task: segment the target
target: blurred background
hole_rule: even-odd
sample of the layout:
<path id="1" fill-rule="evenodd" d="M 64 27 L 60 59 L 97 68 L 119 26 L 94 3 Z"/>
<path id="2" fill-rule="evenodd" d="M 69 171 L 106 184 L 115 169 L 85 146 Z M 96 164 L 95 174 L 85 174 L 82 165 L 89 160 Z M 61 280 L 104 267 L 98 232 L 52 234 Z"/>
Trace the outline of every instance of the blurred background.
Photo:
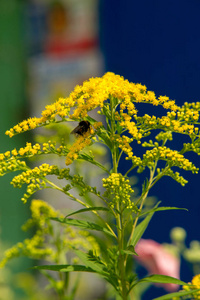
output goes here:
<path id="1" fill-rule="evenodd" d="M 1 101 L 0 120 L 0 153 L 10 149 L 22 147 L 26 140 L 26 135 L 18 136 L 10 139 L 3 133 L 18 122 L 29 116 L 39 116 L 45 105 L 51 103 L 60 96 L 66 97 L 74 87 L 90 77 L 101 76 L 108 71 L 114 72 L 123 76 L 130 81 L 146 85 L 149 90 L 153 90 L 157 96 L 166 95 L 181 105 L 186 101 L 190 102 L 199 101 L 200 61 L 200 38 L 199 34 L 200 24 L 200 0 L 168 0 L 164 1 L 154 0 L 143 0 L 137 1 L 121 0 L 6 0 L 0 0 L 0 97 Z M 189 212 L 184 211 L 170 212 L 170 219 L 167 211 L 155 215 L 144 237 L 150 238 L 160 242 L 169 242 L 169 230 L 177 225 L 186 228 L 188 236 L 187 242 L 193 239 L 200 240 L 200 214 L 199 175 L 193 175 L 188 173 L 184 176 L 190 182 L 184 187 L 180 186 L 171 179 L 165 178 L 151 192 L 161 201 L 163 206 L 187 207 Z M 0 179 L 1 200 L 0 205 L 0 221 L 1 239 L 4 244 L 11 245 L 24 238 L 20 226 L 28 216 L 28 206 L 21 204 L 20 199 L 22 192 L 12 188 L 9 183 L 9 175 Z M 185 281 L 191 281 L 191 270 L 183 263 L 181 269 L 181 279 Z M 22 271 L 29 266 L 29 262 L 24 261 L 13 266 L 13 270 L 17 272 Z M 163 291 L 151 289 L 146 295 L 144 299 L 149 299 L 161 295 Z M 194 155 L 193 160 L 199 167 L 199 159 Z M 123 165 L 121 170 L 123 174 Z"/>

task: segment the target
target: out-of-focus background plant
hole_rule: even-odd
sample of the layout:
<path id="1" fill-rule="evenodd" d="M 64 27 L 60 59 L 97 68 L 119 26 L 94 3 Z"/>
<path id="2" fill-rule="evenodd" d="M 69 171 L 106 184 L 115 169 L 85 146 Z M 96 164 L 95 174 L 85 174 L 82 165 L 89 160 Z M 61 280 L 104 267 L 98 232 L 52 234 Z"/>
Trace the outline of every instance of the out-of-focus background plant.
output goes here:
<path id="1" fill-rule="evenodd" d="M 23 146 L 26 136 L 18 136 L 14 139 L 9 139 L 2 134 L 9 128 L 29 115 L 38 115 L 45 105 L 52 102 L 58 96 L 69 93 L 77 83 L 81 83 L 88 77 L 100 75 L 106 71 L 112 71 L 122 75 L 134 82 L 140 82 L 146 85 L 158 94 L 165 94 L 175 99 L 180 106 L 186 101 L 199 101 L 200 61 L 199 57 L 200 45 L 199 30 L 200 22 L 199 18 L 200 2 L 183 0 L 171 1 L 152 1 L 144 0 L 136 2 L 125 1 L 67 0 L 60 1 L 48 0 L 30 0 L 26 1 L 8 0 L 0 2 L 0 86 L 1 108 L 0 112 L 1 152 Z M 152 239 L 160 243 L 169 242 L 169 231 L 176 226 L 182 226 L 188 232 L 186 242 L 187 248 L 192 240 L 200 240 L 199 231 L 199 215 L 200 207 L 198 187 L 199 177 L 187 174 L 190 184 L 183 189 L 170 181 L 170 189 L 165 188 L 169 185 L 161 181 L 159 186 L 152 193 L 165 203 L 173 206 L 176 199 L 180 207 L 187 207 L 190 211 L 183 217 L 174 211 L 171 220 L 167 222 L 167 213 L 155 217 L 145 235 L 145 239 Z M 22 192 L 11 188 L 8 178 L 1 178 L 0 189 L 1 193 L 0 210 L 1 234 L 3 242 L 8 247 L 25 238 L 20 227 L 30 215 L 28 207 L 14 199 L 21 197 Z M 191 281 L 193 272 L 182 260 L 181 268 L 182 280 Z M 13 265 L 11 273 L 23 271 L 30 266 L 29 262 L 21 260 Z M 162 294 L 161 290 L 152 288 L 145 294 L 146 300 Z M 196 249 L 197 243 L 193 243 L 192 249 Z M 164 228 L 161 235 L 158 227 Z M 17 226 L 7 226 L 13 223 Z"/>

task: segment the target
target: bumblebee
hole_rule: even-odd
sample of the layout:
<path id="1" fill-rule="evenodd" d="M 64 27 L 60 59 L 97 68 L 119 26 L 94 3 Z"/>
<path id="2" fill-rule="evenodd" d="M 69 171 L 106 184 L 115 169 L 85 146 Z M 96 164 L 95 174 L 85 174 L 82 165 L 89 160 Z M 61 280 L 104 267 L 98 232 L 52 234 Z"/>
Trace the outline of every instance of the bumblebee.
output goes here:
<path id="1" fill-rule="evenodd" d="M 88 131 L 90 128 L 90 122 L 88 121 L 83 121 L 79 122 L 79 125 L 72 130 L 71 134 L 75 134 L 77 136 L 83 136 L 84 134 L 84 133 L 88 132 Z"/>

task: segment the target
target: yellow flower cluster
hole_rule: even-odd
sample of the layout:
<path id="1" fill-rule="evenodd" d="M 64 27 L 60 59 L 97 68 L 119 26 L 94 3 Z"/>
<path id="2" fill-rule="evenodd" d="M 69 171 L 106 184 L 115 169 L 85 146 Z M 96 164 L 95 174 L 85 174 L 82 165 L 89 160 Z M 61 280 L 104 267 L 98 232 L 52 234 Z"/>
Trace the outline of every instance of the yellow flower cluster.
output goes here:
<path id="1" fill-rule="evenodd" d="M 72 162 L 78 158 L 80 151 L 81 151 L 87 146 L 91 145 L 92 142 L 90 136 L 90 132 L 86 132 L 85 134 L 81 135 L 77 138 L 75 142 L 70 148 L 68 153 L 66 157 L 66 165 L 70 165 Z"/>
<path id="2" fill-rule="evenodd" d="M 183 289 L 186 291 L 191 291 L 196 289 L 200 289 L 200 274 L 196 275 L 195 275 L 192 280 L 190 285 L 188 286 L 183 286 Z M 198 291 L 192 294 L 192 299 L 200 299 L 200 291 Z"/>
<path id="3" fill-rule="evenodd" d="M 172 132 L 170 131 L 160 131 L 155 137 L 156 140 L 159 141 L 167 141 L 165 140 L 172 141 L 173 139 Z"/>
<path id="4" fill-rule="evenodd" d="M 6 131 L 6 135 L 10 137 L 23 132 L 34 129 L 41 126 L 46 125 L 52 122 L 56 122 L 56 117 L 61 118 L 61 120 L 65 120 L 65 117 L 69 115 L 70 107 L 74 107 L 74 103 L 71 103 L 64 98 L 59 98 L 59 100 L 52 104 L 46 106 L 44 112 L 43 110 L 42 115 L 40 118 L 34 117 L 23 121 L 16 125 L 12 128 L 10 130 Z"/>
<path id="5" fill-rule="evenodd" d="M 103 126 L 102 122 L 95 122 L 93 125 L 94 129 L 98 129 Z"/>
<path id="6" fill-rule="evenodd" d="M 26 203 L 28 198 L 37 191 L 45 188 L 47 185 L 45 178 L 48 175 L 59 175 L 59 171 L 58 167 L 54 165 L 50 166 L 51 165 L 45 163 L 40 166 L 32 169 L 29 169 L 16 176 L 12 179 L 11 183 L 14 187 L 21 188 L 23 184 L 27 184 L 27 190 L 24 196 L 21 200 L 25 203 Z"/>
<path id="7" fill-rule="evenodd" d="M 133 140 L 133 138 L 130 138 L 124 135 L 120 136 L 121 135 L 116 135 L 116 142 L 118 143 L 118 147 L 128 156 L 124 159 L 128 160 L 132 160 L 133 165 L 137 166 L 141 165 L 142 161 L 141 158 L 133 155 L 133 150 L 130 144 Z"/>
<path id="8" fill-rule="evenodd" d="M 16 125 L 12 128 L 11 129 L 6 131 L 6 135 L 8 135 L 10 137 L 15 136 L 13 135 L 17 134 L 30 130 L 34 129 L 42 124 L 42 118 L 38 118 L 34 117 L 23 121 Z"/>
<path id="9" fill-rule="evenodd" d="M 42 178 L 52 174 L 57 174 L 59 173 L 58 168 L 57 166 L 44 163 L 38 167 L 33 168 L 21 173 L 13 178 L 12 183 L 15 187 L 21 187 L 24 183 L 29 184 L 32 178 Z"/>
<path id="10" fill-rule="evenodd" d="M 144 133 L 140 130 L 139 129 L 135 122 L 131 121 L 131 119 L 132 117 L 126 113 L 122 112 L 122 114 L 120 109 L 121 116 L 120 114 L 120 117 L 117 113 L 116 116 L 117 120 L 121 121 L 119 123 L 121 127 L 127 130 L 128 130 L 129 134 L 135 139 L 140 143 L 140 139 L 142 138 L 142 133 Z M 138 116 L 134 115 L 135 118 L 138 118 L 136 117 Z"/>
<path id="11" fill-rule="evenodd" d="M 31 203 L 30 207 L 32 218 L 27 221 L 23 226 L 22 229 L 25 231 L 29 230 L 28 229 L 36 224 L 41 228 L 45 228 L 46 220 L 48 218 L 62 216 L 61 214 L 54 210 L 54 208 L 50 205 L 45 202 L 45 201 L 33 199 Z"/>
<path id="12" fill-rule="evenodd" d="M 162 125 L 163 127 L 167 127 L 169 130 L 180 133 L 186 133 L 191 135 L 192 134 L 197 131 L 195 129 L 195 128 L 193 124 L 187 124 L 187 121 L 185 120 L 171 120 L 171 118 L 169 118 L 170 113 L 169 112 L 168 116 L 163 116 L 162 118 L 158 118 L 158 124 Z"/>
<path id="13" fill-rule="evenodd" d="M 38 143 L 34 145 L 31 145 L 33 144 L 27 142 L 25 147 L 21 148 L 17 151 L 16 149 L 11 150 L 13 151 L 9 151 L 0 154 L 0 161 L 6 160 L 13 156 L 14 157 L 20 157 L 18 156 L 24 157 L 33 156 L 41 153 L 41 147 Z"/>
<path id="14" fill-rule="evenodd" d="M 162 129 L 183 134 L 190 134 L 188 135 L 198 134 L 199 130 L 198 127 L 195 127 L 195 122 L 197 125 L 198 118 L 199 120 L 199 115 L 198 111 L 194 111 L 193 109 L 187 109 L 187 110 L 183 112 L 181 107 L 177 112 L 173 111 L 167 112 L 167 115 L 160 118 L 155 116 L 150 116 L 147 114 L 141 117 L 135 116 L 135 118 L 137 122 L 143 124 L 140 126 L 144 129 Z"/>
<path id="15" fill-rule="evenodd" d="M 78 230 L 70 226 L 66 226 L 68 227 L 64 230 L 65 235 L 63 241 L 63 246 L 66 248 L 71 249 L 75 247 L 76 248 L 86 250 L 92 250 L 95 255 L 99 255 L 100 251 L 99 245 L 93 236 L 88 232 L 84 230 Z"/>
<path id="16" fill-rule="evenodd" d="M 49 141 L 44 143 L 41 145 L 38 143 L 37 143 L 33 145 L 29 142 L 27 142 L 25 147 L 21 147 L 19 150 L 15 149 L 14 149 L 11 151 L 7 151 L 4 153 L 0 153 L 0 162 L 6 160 L 13 157 L 13 158 L 22 157 L 31 157 L 37 155 L 43 154 L 54 153 L 62 154 L 63 151 L 65 155 L 67 151 L 67 148 L 62 145 L 57 148 L 56 149 L 55 142 Z"/>
<path id="17" fill-rule="evenodd" d="M 16 157 L 11 157 L 10 159 L 1 161 L 0 164 L 0 176 L 2 176 L 6 174 L 7 173 L 13 172 L 19 170 L 25 170 L 27 167 L 25 162 L 23 161 L 21 161 L 15 158 Z"/>
<path id="18" fill-rule="evenodd" d="M 133 122 L 125 122 L 124 127 L 128 129 L 129 133 L 133 136 L 133 138 L 139 141 L 142 137 L 142 135 L 143 134 L 139 133 L 139 131 L 135 123 Z"/>
<path id="19" fill-rule="evenodd" d="M 127 156 L 126 159 L 132 159 L 133 155 L 132 146 L 131 148 L 130 143 L 134 140 L 124 135 L 123 136 L 117 135 L 116 136 L 116 140 L 118 143 L 118 147 L 126 154 L 127 154 L 128 158 Z"/>
<path id="20" fill-rule="evenodd" d="M 194 121 L 198 121 L 199 119 L 200 102 L 193 103 L 189 103 L 185 102 L 183 106 L 179 108 L 179 109 L 177 114 L 179 119 L 183 119 L 187 122 Z"/>
<path id="21" fill-rule="evenodd" d="M 134 211 L 137 209 L 134 204 L 131 200 L 131 195 L 134 191 L 131 187 L 129 183 L 129 180 L 125 178 L 122 174 L 118 173 L 112 173 L 108 178 L 104 178 L 102 179 L 103 183 L 103 187 L 106 188 L 106 192 L 103 195 L 111 200 L 110 206 L 115 209 L 118 203 L 123 209 L 130 209 Z"/>
<path id="22" fill-rule="evenodd" d="M 91 121 L 94 130 L 91 125 L 90 131 L 78 137 L 69 149 L 63 144 L 57 149 L 54 143 L 50 141 L 42 145 L 27 143 L 25 147 L 18 150 L 8 151 L 0 155 L 0 161 L 5 162 L 0 164 L 0 175 L 6 172 L 21 169 L 14 158 L 27 157 L 47 153 L 53 153 L 66 156 L 66 165 L 70 165 L 75 160 L 79 157 L 80 153 L 84 148 L 92 143 L 95 129 L 100 141 L 107 145 L 112 151 L 115 146 L 120 148 L 127 156 L 126 159 L 132 161 L 132 165 L 131 170 L 138 165 L 139 171 L 143 171 L 146 166 L 152 167 L 157 160 L 166 160 L 168 167 L 168 174 L 183 184 L 185 183 L 184 179 L 177 173 L 170 173 L 170 168 L 174 166 L 197 173 L 198 169 L 187 159 L 177 151 L 164 147 L 159 147 L 159 143 L 148 146 L 154 149 L 146 151 L 142 159 L 134 155 L 131 143 L 135 140 L 139 143 L 154 130 L 160 132 L 156 137 L 158 142 L 163 141 L 163 146 L 167 140 L 172 140 L 172 136 L 173 132 L 189 135 L 192 142 L 184 145 L 182 152 L 191 151 L 200 154 L 200 138 L 198 126 L 200 103 L 185 103 L 181 108 L 176 105 L 174 100 L 170 100 L 167 96 L 162 96 L 156 97 L 154 92 L 147 91 L 146 87 L 140 84 L 134 84 L 125 79 L 121 76 L 109 72 L 99 78 L 91 78 L 83 83 L 81 86 L 77 85 L 72 93 L 66 98 L 61 98 L 53 104 L 46 106 L 40 118 L 31 118 L 22 122 L 10 129 L 7 133 L 9 136 L 51 123 L 74 120 L 78 121 L 83 120 Z M 22 177 L 15 177 L 12 183 L 16 186 L 20 186 L 20 181 L 29 184 L 28 196 L 42 185 L 46 187 L 42 177 L 42 173 L 35 175 L 28 170 L 27 173 L 23 172 Z M 161 117 L 151 116 L 147 114 L 139 117 L 136 107 L 139 107 L 138 103 L 148 103 L 156 106 L 160 105 L 167 111 L 165 115 Z M 98 113 L 105 115 L 108 121 L 107 128 L 104 128 L 101 122 L 97 122 L 88 116 L 89 111 L 98 108 Z M 29 182 L 28 176 L 32 176 L 33 182 Z M 124 132 L 127 132 L 129 136 L 125 136 Z M 24 175 L 26 179 L 22 179 Z"/>
<path id="23" fill-rule="evenodd" d="M 22 242 L 17 243 L 16 245 L 6 251 L 4 258 L 0 263 L 0 267 L 4 267 L 7 262 L 15 257 L 24 256 L 30 257 L 36 259 L 47 258 L 53 256 L 53 249 L 49 247 L 45 244 L 45 235 L 50 233 L 51 226 L 49 220 L 49 218 L 58 216 L 58 213 L 49 205 L 43 201 L 39 200 L 33 200 L 30 207 L 32 216 L 32 218 L 27 221 L 22 228 L 23 230 L 27 230 L 35 226 L 37 227 L 36 233 L 34 235 L 31 239 L 26 239 Z"/>
<path id="24" fill-rule="evenodd" d="M 198 173 L 198 171 L 199 169 L 194 166 L 192 162 L 191 162 L 187 159 L 181 154 L 178 151 L 169 149 L 165 146 L 161 147 L 160 145 L 160 147 L 156 147 L 150 150 L 147 150 L 145 154 L 143 156 L 143 162 L 142 160 L 143 165 L 150 166 L 155 162 L 153 161 L 159 160 L 159 159 L 167 161 L 170 167 L 172 166 L 176 166 L 182 169 L 192 171 L 192 173 Z"/>
<path id="25" fill-rule="evenodd" d="M 12 172 L 19 170 L 26 171 L 28 168 L 25 162 L 26 161 L 21 161 L 20 158 L 31 157 L 36 155 L 47 154 L 56 154 L 64 156 L 66 156 L 69 151 L 65 145 L 62 145 L 56 148 L 55 143 L 51 141 L 47 141 L 49 142 L 46 142 L 41 145 L 37 143 L 33 145 L 32 144 L 27 142 L 25 147 L 23 147 L 18 150 L 14 149 L 11 151 L 7 151 L 4 153 L 0 153 L 0 175 L 3 175 L 7 173 Z M 28 176 L 30 172 L 30 169 L 27 173 Z"/>
<path id="26" fill-rule="evenodd" d="M 32 228 L 36 229 L 36 231 L 32 238 L 26 239 L 22 242 L 18 243 L 14 246 L 6 251 L 3 259 L 0 263 L 0 268 L 4 267 L 7 263 L 7 262 L 16 257 L 25 256 L 35 259 L 40 259 L 44 258 L 52 262 L 57 262 L 60 256 L 60 249 L 62 249 L 64 255 L 66 255 L 66 252 L 74 247 L 88 251 L 92 249 L 95 254 L 99 255 L 100 251 L 99 246 L 94 237 L 90 235 L 87 231 L 81 230 L 77 230 L 68 225 L 66 228 L 65 224 L 60 223 L 61 227 L 60 238 L 61 245 L 57 247 L 58 241 L 56 236 L 56 241 L 53 241 L 53 235 L 54 228 L 51 223 L 50 218 L 61 217 L 63 218 L 63 215 L 58 212 L 51 206 L 45 202 L 41 200 L 32 200 L 30 208 L 31 212 L 31 218 L 23 225 L 22 229 L 26 231 Z M 47 235 L 51 235 L 51 246 L 49 246 L 49 239 L 47 239 Z"/>
<path id="27" fill-rule="evenodd" d="M 82 120 L 88 116 L 88 112 L 98 107 L 103 108 L 105 102 L 112 97 L 118 99 L 119 103 L 121 103 L 120 108 L 120 112 L 122 115 L 124 110 L 127 110 L 128 114 L 132 116 L 138 114 L 134 104 L 135 103 L 150 103 L 154 105 L 161 105 L 166 109 L 176 111 L 178 107 L 176 106 L 174 101 L 165 96 L 156 97 L 154 92 L 146 91 L 146 87 L 140 84 L 136 84 L 132 83 L 120 76 L 110 72 L 109 72 L 100 78 L 91 78 L 84 82 L 82 86 L 76 86 L 73 92 L 66 98 L 61 98 L 53 104 L 46 106 L 40 118 L 30 118 L 20 123 L 9 130 L 5 133 L 11 137 L 16 134 L 57 121 L 65 121 L 67 117 L 76 120 Z M 72 112 L 71 110 L 72 106 L 76 108 Z"/>
<path id="28" fill-rule="evenodd" d="M 180 173 L 178 172 L 173 172 L 173 170 L 171 169 L 166 168 L 163 174 L 163 175 L 171 177 L 173 179 L 179 183 L 183 186 L 185 186 L 185 185 L 188 181 L 181 176 L 180 177 Z M 163 169 L 160 170 L 160 168 L 157 168 L 157 172 L 160 173 L 160 171 L 163 171 Z"/>
<path id="29" fill-rule="evenodd" d="M 42 248 L 38 247 L 44 242 L 43 236 L 36 235 L 31 239 L 25 239 L 23 243 L 21 242 L 17 243 L 16 245 L 9 249 L 5 251 L 3 260 L 0 263 L 0 268 L 3 268 L 7 263 L 9 261 L 14 258 L 24 256 L 26 256 L 30 258 L 39 259 L 43 258 L 52 254 L 52 250 L 49 248 Z"/>

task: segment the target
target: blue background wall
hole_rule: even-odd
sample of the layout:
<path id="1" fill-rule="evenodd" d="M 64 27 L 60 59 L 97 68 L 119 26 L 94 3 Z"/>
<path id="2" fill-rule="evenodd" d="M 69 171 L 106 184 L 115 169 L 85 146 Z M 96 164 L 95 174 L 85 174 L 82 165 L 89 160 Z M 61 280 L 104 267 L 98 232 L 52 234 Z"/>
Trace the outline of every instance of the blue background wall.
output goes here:
<path id="1" fill-rule="evenodd" d="M 157 0 L 142 0 L 138 1 L 118 0 L 104 0 L 100 4 L 101 28 L 100 34 L 101 40 L 101 46 L 105 56 L 106 66 L 106 71 L 111 71 L 121 75 L 130 81 L 143 84 L 147 86 L 148 90 L 153 90 L 157 96 L 162 95 L 166 95 L 176 100 L 177 104 L 181 105 L 186 101 L 190 102 L 199 101 L 200 69 L 200 0 L 169 0 L 165 1 Z M 187 242 L 193 239 L 200 239 L 200 198 L 199 191 L 200 175 L 194 175 L 189 173 L 185 173 L 185 178 L 190 181 L 184 188 L 169 178 L 162 179 L 156 187 L 152 189 L 151 195 L 155 195 L 162 201 L 162 205 L 170 206 L 185 207 L 189 209 L 189 212 L 182 211 L 157 213 L 154 217 L 145 235 L 145 238 L 151 238 L 161 242 L 169 242 L 169 232 L 172 227 L 177 226 L 182 226 L 187 230 L 188 236 Z M 181 276 L 183 280 L 190 281 L 191 277 L 190 271 L 183 263 Z M 200 167 L 200 159 L 196 156 L 192 156 L 198 167 Z M 145 299 L 152 299 L 152 294 L 147 294 Z M 175 141 L 177 148 L 179 142 L 177 137 Z M 123 166 L 121 171 L 123 174 Z"/>

